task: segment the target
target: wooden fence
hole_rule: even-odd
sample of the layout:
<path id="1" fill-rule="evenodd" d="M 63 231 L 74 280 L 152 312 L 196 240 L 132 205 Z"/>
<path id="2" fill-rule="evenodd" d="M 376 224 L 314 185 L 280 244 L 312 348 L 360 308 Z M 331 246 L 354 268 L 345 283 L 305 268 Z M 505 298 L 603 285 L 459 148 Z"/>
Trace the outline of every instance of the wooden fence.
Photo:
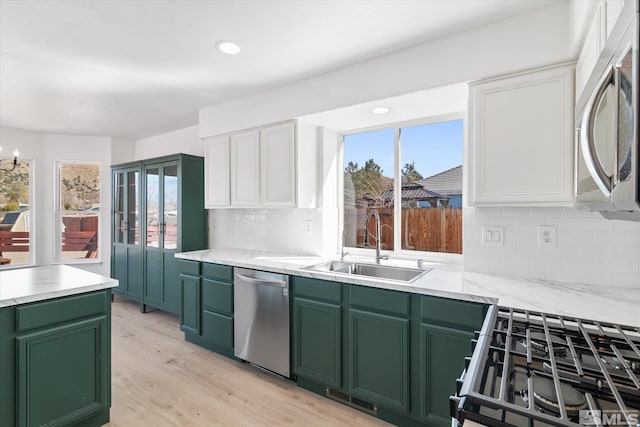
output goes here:
<path id="1" fill-rule="evenodd" d="M 462 208 L 402 208 L 401 213 L 402 232 L 401 241 L 402 250 L 410 250 L 462 254 Z M 393 250 L 394 216 L 392 207 L 387 209 L 377 209 L 381 217 L 381 242 L 382 249 Z M 364 209 L 355 210 L 349 209 L 344 213 L 347 218 L 347 229 L 355 226 L 357 231 L 356 246 L 362 246 L 364 232 Z M 371 218 L 368 225 L 370 235 L 369 242 L 370 246 L 375 246 L 375 221 Z"/>

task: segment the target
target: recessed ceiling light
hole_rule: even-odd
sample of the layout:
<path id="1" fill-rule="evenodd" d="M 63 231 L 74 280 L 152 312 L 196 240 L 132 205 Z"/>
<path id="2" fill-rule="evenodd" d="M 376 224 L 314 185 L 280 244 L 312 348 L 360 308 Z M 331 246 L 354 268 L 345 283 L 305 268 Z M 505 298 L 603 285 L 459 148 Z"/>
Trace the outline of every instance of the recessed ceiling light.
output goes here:
<path id="1" fill-rule="evenodd" d="M 240 52 L 240 47 L 235 43 L 231 41 L 227 40 L 221 40 L 223 41 L 218 41 L 216 44 L 217 49 L 226 54 L 234 55 Z"/>
<path id="2" fill-rule="evenodd" d="M 370 111 L 372 114 L 381 115 L 389 113 L 392 110 L 388 107 L 382 106 L 378 107 L 376 107 L 370 110 Z"/>

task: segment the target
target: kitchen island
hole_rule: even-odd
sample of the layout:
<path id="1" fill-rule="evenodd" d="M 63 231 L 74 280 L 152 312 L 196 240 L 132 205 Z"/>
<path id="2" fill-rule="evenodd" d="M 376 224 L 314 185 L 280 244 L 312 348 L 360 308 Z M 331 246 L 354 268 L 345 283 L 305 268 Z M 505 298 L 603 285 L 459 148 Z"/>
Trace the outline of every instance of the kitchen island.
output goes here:
<path id="1" fill-rule="evenodd" d="M 56 265 L 12 270 L 0 273 L 0 426 L 64 425 L 99 426 L 108 422 L 111 403 L 111 288 L 119 285 L 117 280 L 67 266 Z"/>

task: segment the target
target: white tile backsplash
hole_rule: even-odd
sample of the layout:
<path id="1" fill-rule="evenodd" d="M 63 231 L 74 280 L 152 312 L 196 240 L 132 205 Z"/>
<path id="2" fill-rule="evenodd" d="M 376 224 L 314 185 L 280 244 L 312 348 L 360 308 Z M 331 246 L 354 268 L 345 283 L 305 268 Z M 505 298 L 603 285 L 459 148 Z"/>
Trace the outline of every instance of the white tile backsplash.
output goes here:
<path id="1" fill-rule="evenodd" d="M 234 248 L 306 255 L 318 255 L 322 253 L 323 236 L 322 231 L 322 211 L 318 209 L 218 209 L 209 211 L 209 248 Z"/>
<path id="2" fill-rule="evenodd" d="M 605 219 L 597 213 L 568 208 L 464 208 L 464 262 L 466 271 L 501 274 L 525 278 L 583 282 L 593 284 L 640 287 L 640 223 Z M 488 225 L 505 227 L 504 247 L 488 247 L 481 244 L 481 228 Z M 538 225 L 555 225 L 557 229 L 557 248 L 542 248 L 538 246 L 537 229 Z"/>

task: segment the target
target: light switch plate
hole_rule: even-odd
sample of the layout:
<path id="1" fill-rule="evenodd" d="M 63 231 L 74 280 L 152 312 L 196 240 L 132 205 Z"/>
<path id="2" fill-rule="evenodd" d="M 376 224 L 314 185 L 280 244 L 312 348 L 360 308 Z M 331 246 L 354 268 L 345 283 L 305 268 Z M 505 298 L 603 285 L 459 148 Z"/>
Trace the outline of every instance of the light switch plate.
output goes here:
<path id="1" fill-rule="evenodd" d="M 504 246 L 504 240 L 505 234 L 504 227 L 496 226 L 482 226 L 482 245 L 487 246 Z"/>

